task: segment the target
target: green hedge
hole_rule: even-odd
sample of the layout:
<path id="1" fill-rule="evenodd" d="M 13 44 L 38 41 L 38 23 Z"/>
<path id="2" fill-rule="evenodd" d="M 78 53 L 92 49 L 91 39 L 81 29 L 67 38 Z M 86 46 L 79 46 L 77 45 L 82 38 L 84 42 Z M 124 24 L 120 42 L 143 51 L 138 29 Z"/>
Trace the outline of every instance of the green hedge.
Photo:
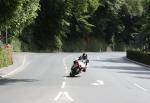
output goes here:
<path id="1" fill-rule="evenodd" d="M 140 62 L 145 64 L 150 65 L 150 52 L 134 51 L 127 51 L 127 58 L 135 61 Z"/>
<path id="2" fill-rule="evenodd" d="M 12 56 L 12 48 L 0 48 L 0 68 L 5 67 L 12 64 L 13 63 Z"/>

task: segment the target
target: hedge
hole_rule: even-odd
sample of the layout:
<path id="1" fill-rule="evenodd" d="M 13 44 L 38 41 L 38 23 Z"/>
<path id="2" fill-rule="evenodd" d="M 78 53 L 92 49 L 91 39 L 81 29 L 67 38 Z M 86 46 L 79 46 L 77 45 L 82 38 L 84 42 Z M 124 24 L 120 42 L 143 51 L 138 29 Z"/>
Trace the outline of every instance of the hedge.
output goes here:
<path id="1" fill-rule="evenodd" d="M 145 64 L 150 65 L 150 52 L 136 51 L 127 51 L 127 58 L 135 61 L 140 62 Z"/>
<path id="2" fill-rule="evenodd" d="M 13 59 L 12 55 L 13 57 L 12 52 L 12 48 L 8 48 L 7 47 L 3 48 L 0 48 L 0 68 L 9 66 L 9 65 L 13 64 Z"/>

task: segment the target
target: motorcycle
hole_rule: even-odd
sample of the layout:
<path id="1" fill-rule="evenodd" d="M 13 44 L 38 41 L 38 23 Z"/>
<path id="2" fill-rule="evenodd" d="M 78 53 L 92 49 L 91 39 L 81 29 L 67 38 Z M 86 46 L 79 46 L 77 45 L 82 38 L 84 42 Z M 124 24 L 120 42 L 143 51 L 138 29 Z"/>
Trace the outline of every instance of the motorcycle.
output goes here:
<path id="1" fill-rule="evenodd" d="M 82 59 L 78 58 L 80 59 L 74 61 L 73 64 L 73 66 L 71 68 L 70 77 L 74 77 L 75 76 L 82 72 L 86 72 L 87 64 L 88 62 L 89 64 L 89 60 L 87 59 Z"/>

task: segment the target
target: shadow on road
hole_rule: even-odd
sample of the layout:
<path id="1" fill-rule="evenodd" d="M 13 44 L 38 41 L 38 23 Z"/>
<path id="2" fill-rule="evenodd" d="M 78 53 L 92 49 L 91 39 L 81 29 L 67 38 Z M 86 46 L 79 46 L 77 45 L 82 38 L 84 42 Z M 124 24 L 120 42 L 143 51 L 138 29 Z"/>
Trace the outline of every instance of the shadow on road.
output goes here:
<path id="1" fill-rule="evenodd" d="M 127 67 L 121 66 L 93 66 L 93 68 L 102 69 L 113 70 L 111 69 L 116 70 L 118 70 L 115 72 L 120 73 L 133 74 L 135 78 L 136 77 L 137 78 L 146 79 L 150 79 L 150 70 L 146 69 L 144 68 L 146 67 L 137 67 L 125 66 Z M 135 76 L 135 75 L 139 75 L 137 76 Z"/>
<path id="2" fill-rule="evenodd" d="M 130 74 L 137 78 L 144 79 L 150 79 L 150 68 L 149 68 L 142 66 L 138 65 L 138 66 L 134 63 L 133 62 L 129 62 L 124 56 L 123 58 L 115 59 L 116 58 L 111 58 L 103 60 L 93 60 L 100 63 L 90 66 L 90 68 L 97 69 L 103 69 L 112 70 L 118 73 L 123 73 Z M 126 63 L 126 65 L 122 65 L 117 63 Z M 103 65 L 100 64 L 102 63 Z M 106 64 L 108 63 L 109 65 Z M 110 63 L 111 61 L 111 65 Z"/>
<path id="3" fill-rule="evenodd" d="M 79 78 L 81 76 L 76 76 L 72 77 L 68 75 L 69 76 L 65 76 L 63 77 L 72 78 Z"/>
<path id="4" fill-rule="evenodd" d="M 136 78 L 145 79 L 150 79 L 150 77 L 146 77 L 136 76 Z"/>
<path id="5" fill-rule="evenodd" d="M 89 61 L 100 62 L 106 62 L 119 63 L 124 63 L 125 61 L 126 60 L 123 60 L 127 57 L 124 57 L 120 58 L 114 58 L 102 59 L 94 59 Z M 126 61 L 127 64 L 128 62 L 129 64 L 129 61 Z"/>
<path id="6" fill-rule="evenodd" d="M 8 78 L 4 78 L 0 77 L 0 86 L 3 85 L 9 84 L 12 83 L 25 82 L 34 82 L 38 80 L 28 79 L 16 79 Z"/>

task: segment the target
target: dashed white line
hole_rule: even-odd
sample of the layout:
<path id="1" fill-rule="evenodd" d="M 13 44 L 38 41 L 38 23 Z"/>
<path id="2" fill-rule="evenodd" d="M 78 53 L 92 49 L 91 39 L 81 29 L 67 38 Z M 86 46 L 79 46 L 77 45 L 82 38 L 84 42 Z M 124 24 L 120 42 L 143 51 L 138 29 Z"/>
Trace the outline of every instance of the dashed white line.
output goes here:
<path id="1" fill-rule="evenodd" d="M 63 63 L 65 68 L 65 74 L 69 74 L 67 73 L 69 72 L 67 66 L 65 62 L 66 58 L 67 58 L 71 55 L 68 56 L 63 59 Z"/>
<path id="2" fill-rule="evenodd" d="M 65 88 L 66 83 L 65 80 L 62 84 L 61 88 L 63 88 L 61 89 Z"/>
<path id="3" fill-rule="evenodd" d="M 96 83 L 91 83 L 91 85 L 98 86 L 100 84 Z"/>
<path id="4" fill-rule="evenodd" d="M 56 97 L 55 96 L 54 101 L 56 101 L 56 103 L 63 94 L 64 94 L 65 97 L 72 102 L 75 100 L 70 96 L 68 92 L 62 92 L 60 91 Z M 63 63 L 65 68 L 65 73 L 68 74 L 68 69 L 66 64 L 65 61 L 67 57 L 66 57 L 63 59 Z M 67 77 L 64 77 L 65 82 L 64 80 L 62 83 L 61 88 L 64 89 L 66 85 L 66 81 Z M 69 57 L 69 56 L 68 55 L 68 57 Z"/>
<path id="5" fill-rule="evenodd" d="M 58 101 L 58 100 L 63 93 L 64 92 L 59 92 L 58 94 L 54 99 L 54 101 Z"/>
<path id="6" fill-rule="evenodd" d="M 97 81 L 100 85 L 104 85 L 104 82 L 101 80 L 97 80 Z"/>
<path id="7" fill-rule="evenodd" d="M 67 75 L 69 73 L 67 69 L 65 72 Z"/>
<path id="8" fill-rule="evenodd" d="M 67 93 L 69 92 L 64 92 L 65 96 L 71 101 L 73 102 L 74 100 L 75 99 L 71 98 L 69 94 Z"/>
<path id="9" fill-rule="evenodd" d="M 68 79 L 66 78 L 68 77 L 64 77 L 64 80 Z"/>
<path id="10" fill-rule="evenodd" d="M 134 84 L 135 86 L 143 90 L 143 91 L 147 91 L 148 90 L 143 87 L 135 83 Z"/>
<path id="11" fill-rule="evenodd" d="M 95 83 L 91 83 L 91 85 L 97 86 L 102 85 L 104 85 L 104 81 L 100 80 L 96 80 L 96 82 Z"/>

